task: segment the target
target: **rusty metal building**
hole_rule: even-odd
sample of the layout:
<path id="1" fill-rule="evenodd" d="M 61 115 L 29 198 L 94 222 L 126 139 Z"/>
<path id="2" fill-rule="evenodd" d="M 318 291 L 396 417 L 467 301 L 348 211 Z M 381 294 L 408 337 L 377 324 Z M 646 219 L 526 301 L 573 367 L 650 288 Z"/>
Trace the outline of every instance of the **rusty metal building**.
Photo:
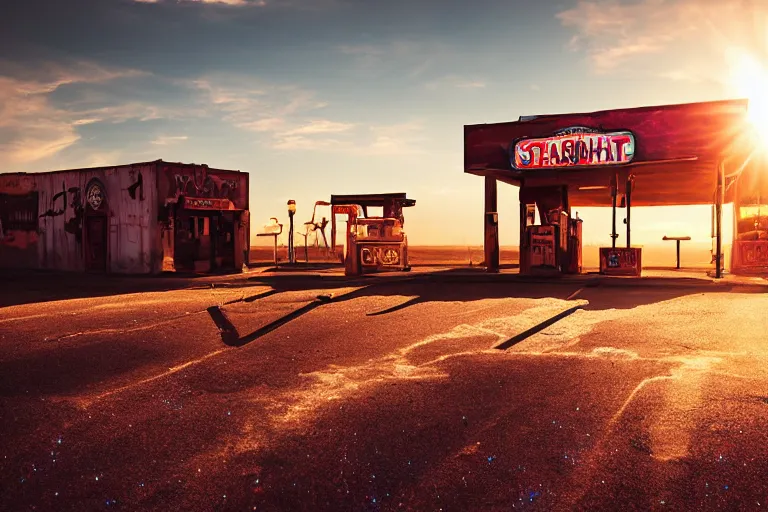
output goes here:
<path id="1" fill-rule="evenodd" d="M 174 163 L 158 161 L 115 166 L 36 173 L 0 173 L 0 267 L 134 274 L 153 274 L 176 271 L 205 272 L 220 270 L 240 271 L 248 261 L 249 245 L 249 182 L 247 172 L 214 169 L 204 165 Z"/>

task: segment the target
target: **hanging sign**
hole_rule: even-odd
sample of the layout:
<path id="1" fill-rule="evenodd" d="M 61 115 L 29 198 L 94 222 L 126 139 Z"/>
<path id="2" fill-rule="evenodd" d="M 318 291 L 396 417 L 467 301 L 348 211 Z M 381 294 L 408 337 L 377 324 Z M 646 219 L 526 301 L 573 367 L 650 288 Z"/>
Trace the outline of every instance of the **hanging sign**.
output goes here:
<path id="1" fill-rule="evenodd" d="M 626 164 L 632 161 L 635 153 L 635 142 L 633 134 L 628 131 L 623 131 L 603 133 L 592 129 L 576 127 L 558 131 L 551 137 L 518 140 L 512 147 L 511 162 L 513 168 L 522 170 L 535 169 L 577 167 Z"/>
<path id="2" fill-rule="evenodd" d="M 215 210 L 229 210 L 233 209 L 232 204 L 228 199 L 208 198 L 185 198 L 184 203 L 184 207 L 188 209 Z"/>

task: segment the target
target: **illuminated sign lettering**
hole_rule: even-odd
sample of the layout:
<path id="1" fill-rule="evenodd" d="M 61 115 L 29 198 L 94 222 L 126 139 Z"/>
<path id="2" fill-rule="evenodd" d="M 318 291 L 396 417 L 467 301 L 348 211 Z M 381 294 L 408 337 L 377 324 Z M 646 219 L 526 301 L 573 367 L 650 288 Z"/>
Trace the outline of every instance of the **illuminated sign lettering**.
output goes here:
<path id="1" fill-rule="evenodd" d="M 511 157 L 512 166 L 517 169 L 535 169 L 627 164 L 632 161 L 635 153 L 635 140 L 631 132 L 626 131 L 607 133 L 601 133 L 585 128 L 570 128 L 556 132 L 552 137 L 520 140 L 514 145 Z"/>

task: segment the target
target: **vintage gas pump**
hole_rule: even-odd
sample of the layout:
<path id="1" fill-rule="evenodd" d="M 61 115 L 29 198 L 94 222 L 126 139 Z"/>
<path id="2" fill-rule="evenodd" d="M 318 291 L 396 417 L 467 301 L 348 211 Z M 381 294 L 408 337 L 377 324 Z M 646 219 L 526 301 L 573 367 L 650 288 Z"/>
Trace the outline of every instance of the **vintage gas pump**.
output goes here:
<path id="1" fill-rule="evenodd" d="M 581 269 L 581 249 L 582 223 L 581 219 L 570 217 L 567 205 L 567 189 L 546 187 L 525 189 L 521 196 L 525 208 L 521 207 L 521 213 L 524 217 L 521 221 L 521 228 L 525 234 L 521 237 L 521 274 L 556 273 L 579 273 Z M 535 213 L 538 205 L 541 221 L 539 225 L 535 225 Z"/>
<path id="2" fill-rule="evenodd" d="M 415 206 L 415 200 L 407 199 L 404 194 L 377 194 L 379 195 L 332 196 L 332 245 L 335 253 L 336 241 L 336 214 L 348 214 L 346 241 L 346 253 L 342 256 L 346 275 L 356 275 L 380 271 L 410 271 L 408 255 L 408 238 L 403 229 L 404 222 L 403 207 Z M 383 206 L 383 216 L 368 216 L 367 207 Z"/>

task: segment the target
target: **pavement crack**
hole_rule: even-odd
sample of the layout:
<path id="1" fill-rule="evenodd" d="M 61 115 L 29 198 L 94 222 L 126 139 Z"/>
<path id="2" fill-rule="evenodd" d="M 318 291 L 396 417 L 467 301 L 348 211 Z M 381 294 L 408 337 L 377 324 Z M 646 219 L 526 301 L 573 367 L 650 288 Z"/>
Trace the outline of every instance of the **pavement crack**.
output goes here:
<path id="1" fill-rule="evenodd" d="M 206 310 L 200 310 L 175 316 L 165 320 L 139 326 L 127 328 L 110 328 L 82 331 L 69 334 L 54 339 L 54 341 L 61 341 L 82 336 L 86 336 L 104 334 L 123 334 L 153 329 L 179 320 L 180 319 L 185 318 L 206 312 Z"/>
<path id="2" fill-rule="evenodd" d="M 163 378 L 200 363 L 219 354 L 228 350 L 229 349 L 220 349 L 207 354 L 197 359 L 186 362 L 170 368 L 165 372 L 119 387 L 96 396 L 92 401 L 97 401 L 112 395 L 118 394 L 122 392 Z"/>

